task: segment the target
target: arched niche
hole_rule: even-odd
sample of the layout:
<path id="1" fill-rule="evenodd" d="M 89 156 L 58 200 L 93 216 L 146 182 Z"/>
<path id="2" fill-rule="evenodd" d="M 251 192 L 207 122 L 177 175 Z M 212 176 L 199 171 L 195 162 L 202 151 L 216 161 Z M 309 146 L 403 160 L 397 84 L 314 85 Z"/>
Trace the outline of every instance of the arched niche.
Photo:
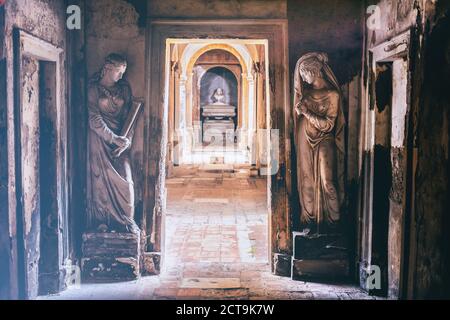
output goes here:
<path id="1" fill-rule="evenodd" d="M 253 66 L 254 62 L 253 57 L 259 53 L 253 49 L 251 53 L 245 44 L 235 43 L 228 43 L 225 41 L 216 43 L 191 43 L 185 46 L 178 48 L 176 55 L 177 59 L 178 89 L 178 98 L 179 103 L 175 103 L 175 123 L 174 128 L 181 131 L 188 141 L 197 141 L 198 139 L 202 121 L 201 116 L 202 111 L 200 101 L 200 80 L 208 70 L 218 66 L 227 68 L 234 74 L 237 80 L 237 101 L 235 104 L 237 114 L 235 118 L 235 129 L 245 132 L 254 128 L 253 113 L 255 109 L 255 92 L 254 71 Z M 205 56 L 210 56 L 219 51 L 230 56 L 234 63 L 224 63 L 210 59 L 210 61 L 204 61 Z M 248 142 L 245 133 L 239 141 L 243 148 Z M 186 141 L 186 154 L 189 153 L 191 143 Z M 208 63 L 198 63 L 203 61 Z"/>
<path id="2" fill-rule="evenodd" d="M 214 67 L 206 71 L 203 75 L 200 80 L 200 104 L 202 107 L 206 105 L 215 103 L 213 102 L 212 97 L 216 89 L 220 88 L 223 90 L 225 97 L 225 104 L 233 106 L 238 106 L 238 81 L 233 72 L 231 72 L 228 68 L 220 66 L 221 67 Z"/>
<path id="3" fill-rule="evenodd" d="M 200 80 L 199 100 L 202 112 L 200 117 L 202 130 L 202 141 L 208 141 L 208 130 L 217 130 L 225 132 L 227 130 L 235 130 L 237 125 L 237 108 L 239 99 L 238 80 L 234 74 L 227 68 L 223 66 L 217 66 L 210 69 L 204 73 Z M 221 98 L 217 100 L 217 94 L 220 89 L 222 92 Z"/>

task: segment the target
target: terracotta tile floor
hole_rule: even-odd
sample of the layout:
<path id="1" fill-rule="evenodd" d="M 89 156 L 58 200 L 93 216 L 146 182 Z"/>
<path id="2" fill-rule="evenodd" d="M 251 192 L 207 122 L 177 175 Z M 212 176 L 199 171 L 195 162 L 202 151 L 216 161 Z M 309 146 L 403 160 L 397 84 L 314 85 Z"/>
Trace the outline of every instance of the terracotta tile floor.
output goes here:
<path id="1" fill-rule="evenodd" d="M 135 281 L 111 284 L 84 284 L 79 288 L 71 288 L 60 294 L 42 298 L 49 299 L 246 299 L 370 299 L 374 299 L 352 285 L 331 285 L 296 281 L 271 274 L 268 259 L 268 221 L 266 187 L 266 179 L 249 177 L 244 169 L 233 173 L 228 170 L 212 170 L 210 165 L 205 171 L 195 167 L 187 167 L 177 168 L 174 177 L 167 180 L 168 196 L 166 222 L 166 246 L 165 267 L 160 276 L 143 277 Z"/>
<path id="2" fill-rule="evenodd" d="M 201 170 L 194 176 L 167 180 L 168 193 L 166 221 L 166 251 L 165 262 L 168 267 L 182 263 L 200 262 L 223 263 L 266 263 L 268 259 L 268 218 L 266 188 L 266 180 L 245 177 L 239 178 L 228 177 L 223 173 L 211 173 Z"/>

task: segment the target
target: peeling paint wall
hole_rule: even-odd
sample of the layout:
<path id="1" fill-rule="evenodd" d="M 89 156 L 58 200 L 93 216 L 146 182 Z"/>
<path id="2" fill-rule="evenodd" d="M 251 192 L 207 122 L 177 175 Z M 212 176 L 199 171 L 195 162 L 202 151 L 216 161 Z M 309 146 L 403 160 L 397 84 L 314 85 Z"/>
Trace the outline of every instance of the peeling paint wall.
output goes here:
<path id="1" fill-rule="evenodd" d="M 39 77 L 40 73 L 38 60 L 24 56 L 22 64 L 23 66 L 23 73 L 21 74 L 22 92 L 22 108 L 21 112 L 22 116 L 22 140 L 25 144 L 22 148 L 22 156 L 21 160 L 22 164 L 23 212 L 24 217 L 23 228 L 24 245 L 26 269 L 26 289 L 28 297 L 36 297 L 38 293 L 38 278 L 39 272 L 38 268 L 40 255 L 39 241 L 40 235 L 40 215 L 39 182 L 39 105 Z"/>
<path id="2" fill-rule="evenodd" d="M 372 4 L 376 4 L 380 11 L 379 19 L 377 19 L 376 28 L 368 31 L 368 42 L 369 46 L 374 46 L 383 42 L 401 33 L 409 28 L 414 26 L 416 22 L 418 10 L 417 8 L 418 4 L 424 2 L 424 0 L 389 0 L 375 1 L 366 1 L 366 9 Z"/>
<path id="3" fill-rule="evenodd" d="M 448 86 L 450 79 L 450 42 L 449 38 L 450 30 L 450 3 L 436 5 L 435 14 L 426 17 L 427 24 L 431 27 L 425 32 L 423 73 L 420 77 L 420 88 L 421 96 L 416 98 L 418 103 L 417 111 L 417 122 L 415 123 L 417 156 L 415 178 L 415 200 L 412 235 L 411 241 L 415 243 L 416 262 L 411 269 L 414 273 L 414 277 L 412 294 L 418 298 L 450 298 L 450 238 L 449 233 L 450 223 L 449 214 L 450 210 L 449 195 L 449 138 L 450 96 Z"/>
<path id="4" fill-rule="evenodd" d="M 443 70 L 448 70 L 449 59 L 445 60 L 445 38 L 448 44 L 448 26 L 444 37 L 442 30 L 439 40 L 434 40 L 436 46 L 427 48 L 431 44 L 430 39 L 439 21 L 448 11 L 450 4 L 445 1 L 415 0 L 383 0 L 379 1 L 367 1 L 367 6 L 376 4 L 380 14 L 377 28 L 366 28 L 366 43 L 368 50 L 410 29 L 412 33 L 408 70 L 401 59 L 393 63 L 393 85 L 392 113 L 390 117 L 391 145 L 391 155 L 392 185 L 389 195 L 389 228 L 387 237 L 388 245 L 388 296 L 415 298 L 449 297 L 449 279 L 447 275 L 449 268 L 449 251 L 447 231 L 450 226 L 447 216 L 449 211 L 448 196 L 449 173 L 448 168 L 448 108 L 450 100 L 445 94 L 449 89 L 442 86 L 436 92 L 439 83 L 448 82 L 449 76 Z M 437 66 L 431 62 L 439 59 L 440 65 L 433 71 L 429 70 Z M 379 123 L 377 130 L 381 130 L 387 124 Z M 439 71 L 441 75 L 440 81 L 435 76 Z"/>
<path id="5" fill-rule="evenodd" d="M 19 262 L 23 260 L 23 254 L 29 254 L 39 256 L 39 248 L 37 243 L 32 243 L 39 237 L 39 229 L 37 216 L 32 212 L 37 212 L 34 204 L 37 198 L 36 183 L 33 179 L 34 173 L 26 177 L 28 189 L 24 197 L 25 220 L 19 219 L 19 227 L 28 233 L 29 239 L 27 246 L 28 252 L 22 253 L 24 237 L 16 229 L 16 219 L 21 216 L 16 212 L 16 173 L 18 169 L 16 165 L 16 152 L 18 147 L 15 133 L 16 129 L 14 93 L 16 88 L 14 80 L 18 78 L 14 73 L 13 30 L 17 28 L 37 37 L 65 50 L 66 46 L 66 38 L 65 23 L 66 9 L 63 1 L 55 0 L 17 0 L 15 1 L 6 1 L 4 8 L 5 15 L 4 24 L 5 29 L 2 57 L 5 63 L 4 68 L 6 72 L 6 88 L 5 92 L 6 100 L 7 135 L 7 160 L 8 176 L 7 180 L 8 198 L 7 204 L 8 220 L 8 236 L 7 245 L 9 249 L 8 258 L 10 263 L 8 275 L 9 279 L 8 294 L 9 298 L 16 298 L 28 292 L 32 294 L 36 293 L 37 288 L 29 288 L 31 292 L 24 288 L 24 277 L 25 269 L 36 266 L 24 266 Z M 38 151 L 37 143 L 32 143 L 36 127 L 31 125 L 26 132 L 30 133 L 29 149 L 23 151 L 28 158 L 30 172 L 26 171 L 25 174 L 36 172 L 32 167 Z M 62 103 L 59 107 L 64 111 L 66 106 L 65 101 L 66 92 L 65 87 L 66 80 L 63 76 L 61 85 L 62 91 L 58 93 L 61 98 Z M 67 75 L 63 58 L 60 73 Z M 37 92 L 30 91 L 30 103 Z M 65 203 L 64 193 L 59 201 Z M 0 145 L 3 152 L 5 146 Z M 63 150 L 67 142 L 65 140 Z M 19 293 L 21 286 L 23 291 Z"/>
<path id="6" fill-rule="evenodd" d="M 407 147 L 405 138 L 407 134 L 406 130 L 408 122 L 408 77 L 407 62 L 403 60 L 395 60 L 392 64 L 392 106 L 390 124 L 390 147 L 392 175 L 392 185 L 389 196 L 390 201 L 389 220 L 388 243 L 388 296 L 395 298 L 399 298 L 401 288 L 403 240 L 405 235 L 405 224 L 406 182 L 407 163 L 406 160 Z"/>

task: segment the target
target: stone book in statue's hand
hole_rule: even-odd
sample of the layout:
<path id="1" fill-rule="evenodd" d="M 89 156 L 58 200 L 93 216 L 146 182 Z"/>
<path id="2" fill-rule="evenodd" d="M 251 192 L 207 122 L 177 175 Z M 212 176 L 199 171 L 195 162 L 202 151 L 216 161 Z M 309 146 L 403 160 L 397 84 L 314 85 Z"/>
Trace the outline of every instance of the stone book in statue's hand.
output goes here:
<path id="1" fill-rule="evenodd" d="M 141 109 L 143 102 L 135 100 L 133 100 L 131 108 L 129 112 L 129 114 L 124 124 L 120 134 L 123 137 L 127 137 L 134 125 L 137 120 L 137 117 Z M 117 147 L 112 153 L 113 157 L 118 157 L 127 149 L 125 148 Z"/>

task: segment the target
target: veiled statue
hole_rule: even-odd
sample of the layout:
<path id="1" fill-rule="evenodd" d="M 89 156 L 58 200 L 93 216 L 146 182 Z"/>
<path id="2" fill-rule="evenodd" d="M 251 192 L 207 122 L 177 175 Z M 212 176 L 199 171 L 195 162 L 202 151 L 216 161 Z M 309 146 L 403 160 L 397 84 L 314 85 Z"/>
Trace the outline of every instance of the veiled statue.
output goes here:
<path id="1" fill-rule="evenodd" d="M 294 84 L 294 124 L 297 159 L 297 176 L 299 195 L 301 207 L 301 225 L 305 233 L 332 233 L 338 230 L 341 214 L 344 186 L 343 182 L 344 172 L 344 135 L 345 121 L 341 103 L 342 97 L 339 85 L 335 76 L 328 64 L 327 54 L 322 53 L 307 53 L 298 60 L 295 71 Z"/>
<path id="2" fill-rule="evenodd" d="M 126 135 L 121 134 L 124 125 L 128 118 L 132 104 L 132 92 L 129 83 L 122 78 L 127 68 L 127 60 L 119 54 L 113 54 L 107 56 L 103 66 L 99 72 L 94 75 L 90 81 L 88 91 L 88 119 L 89 123 L 88 142 L 88 160 L 87 217 L 88 230 L 104 232 L 109 231 L 138 233 L 139 229 L 133 219 L 134 213 L 134 188 L 130 163 L 129 149 L 132 142 L 133 130 Z"/>

